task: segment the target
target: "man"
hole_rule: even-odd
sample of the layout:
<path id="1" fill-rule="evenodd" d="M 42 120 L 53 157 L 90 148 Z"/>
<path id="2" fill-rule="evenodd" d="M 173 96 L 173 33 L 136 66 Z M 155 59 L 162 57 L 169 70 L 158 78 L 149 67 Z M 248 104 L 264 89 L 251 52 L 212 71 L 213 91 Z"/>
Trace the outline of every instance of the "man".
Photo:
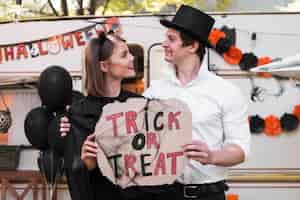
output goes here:
<path id="1" fill-rule="evenodd" d="M 182 174 L 174 184 L 169 186 L 137 187 L 129 188 L 127 194 L 133 194 L 124 199 L 149 199 L 153 200 L 176 199 L 225 200 L 225 194 L 226 186 L 224 181 L 227 177 L 227 167 L 235 165 L 244 161 L 248 155 L 250 143 L 250 133 L 247 118 L 247 104 L 238 88 L 229 82 L 219 77 L 208 71 L 206 65 L 203 61 L 205 54 L 205 48 L 211 46 L 208 40 L 208 36 L 214 23 L 214 19 L 206 14 L 194 8 L 187 6 L 181 6 L 172 21 L 161 20 L 161 24 L 167 27 L 166 39 L 163 44 L 165 51 L 165 60 L 172 64 L 174 73 L 168 79 L 164 80 L 153 81 L 144 94 L 146 97 L 166 99 L 171 98 L 176 98 L 186 103 L 189 107 L 192 113 L 193 123 L 192 128 L 193 140 L 192 144 L 187 144 L 183 146 L 185 154 L 190 160 L 190 161 Z M 69 132 L 70 123 L 62 124 L 61 125 L 61 132 Z"/>
<path id="2" fill-rule="evenodd" d="M 197 9 L 183 5 L 177 12 L 172 21 L 162 20 L 160 22 L 163 26 L 167 27 L 166 38 L 162 45 L 165 51 L 165 60 L 173 65 L 173 75 L 165 80 L 161 80 L 153 81 L 148 89 L 143 93 L 146 97 L 162 99 L 176 98 L 186 103 L 189 107 L 192 113 L 192 136 L 193 142 L 183 146 L 184 153 L 190 160 L 182 175 L 180 176 L 175 184 L 178 194 L 182 199 L 221 200 L 225 200 L 225 191 L 227 187 L 224 182 L 227 176 L 227 167 L 236 165 L 244 161 L 249 153 L 250 139 L 250 133 L 247 118 L 247 104 L 238 88 L 229 82 L 208 71 L 206 65 L 203 61 L 206 47 L 211 47 L 208 37 L 215 21 L 213 18 Z"/>

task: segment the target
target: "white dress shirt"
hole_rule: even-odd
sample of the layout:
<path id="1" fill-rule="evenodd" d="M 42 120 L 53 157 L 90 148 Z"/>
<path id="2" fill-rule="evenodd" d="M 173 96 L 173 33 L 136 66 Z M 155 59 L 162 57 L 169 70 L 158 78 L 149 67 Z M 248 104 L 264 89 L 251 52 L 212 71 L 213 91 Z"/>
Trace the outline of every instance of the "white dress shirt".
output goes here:
<path id="1" fill-rule="evenodd" d="M 201 141 L 207 143 L 209 149 L 214 150 L 220 149 L 227 144 L 235 144 L 241 147 L 247 158 L 250 148 L 250 132 L 248 122 L 248 104 L 238 87 L 237 87 L 230 82 L 208 71 L 206 65 L 202 64 L 197 77 L 186 85 L 182 85 L 176 77 L 174 72 L 167 80 L 158 80 L 152 81 L 149 88 L 145 91 L 144 96 L 150 98 L 164 99 L 175 98 L 180 100 L 186 103 L 192 113 L 192 139 Z M 204 165 L 194 160 L 190 160 L 183 173 L 178 179 L 179 182 L 186 184 L 196 184 L 211 183 L 226 179 L 228 170 L 226 167 L 211 165 Z"/>

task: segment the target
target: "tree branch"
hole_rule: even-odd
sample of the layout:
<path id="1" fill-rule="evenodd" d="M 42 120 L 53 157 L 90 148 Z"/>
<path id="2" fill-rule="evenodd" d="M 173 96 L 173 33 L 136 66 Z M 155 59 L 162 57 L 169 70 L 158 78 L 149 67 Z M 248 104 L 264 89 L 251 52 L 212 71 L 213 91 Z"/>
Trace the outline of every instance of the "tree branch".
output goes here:
<path id="1" fill-rule="evenodd" d="M 48 3 L 53 12 L 56 16 L 60 16 L 59 15 L 52 3 L 51 0 L 48 0 Z"/>
<path id="2" fill-rule="evenodd" d="M 105 15 L 105 13 L 108 7 L 110 0 L 106 0 L 105 3 L 104 8 L 102 14 L 103 15 Z"/>
<path id="3" fill-rule="evenodd" d="M 43 11 L 46 7 L 48 3 L 45 3 L 41 6 L 40 11 L 40 12 L 44 12 Z"/>
<path id="4" fill-rule="evenodd" d="M 38 11 L 36 10 L 29 9 L 28 11 L 35 14 L 39 15 L 48 16 L 50 17 L 54 15 L 49 13 L 44 12 L 41 10 Z"/>
<path id="5" fill-rule="evenodd" d="M 68 16 L 69 14 L 68 9 L 68 5 L 67 0 L 61 0 L 61 8 L 63 12 L 63 16 Z"/>
<path id="6" fill-rule="evenodd" d="M 89 13 L 90 15 L 94 15 L 96 10 L 96 0 L 90 0 L 89 7 Z"/>
<path id="7" fill-rule="evenodd" d="M 100 6 L 105 4 L 106 2 L 106 0 L 90 0 L 89 7 L 89 14 L 91 15 L 95 15 L 96 9 Z"/>
<path id="8" fill-rule="evenodd" d="M 83 2 L 83 0 L 77 0 L 77 1 L 79 8 L 77 11 L 77 15 L 84 15 Z"/>

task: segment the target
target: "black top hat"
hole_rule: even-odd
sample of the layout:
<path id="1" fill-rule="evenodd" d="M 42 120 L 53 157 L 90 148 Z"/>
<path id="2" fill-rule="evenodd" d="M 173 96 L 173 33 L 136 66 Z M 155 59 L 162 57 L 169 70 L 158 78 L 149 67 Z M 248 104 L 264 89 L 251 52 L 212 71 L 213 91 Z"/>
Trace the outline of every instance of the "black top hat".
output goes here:
<path id="1" fill-rule="evenodd" d="M 164 26 L 168 27 L 169 28 L 173 28 L 179 31 L 181 31 L 199 41 L 208 47 L 212 47 L 212 46 L 208 40 L 209 35 L 215 21 L 215 19 L 203 12 L 190 6 L 182 5 L 176 13 L 174 17 L 171 21 L 164 19 L 160 20 L 160 23 Z"/>

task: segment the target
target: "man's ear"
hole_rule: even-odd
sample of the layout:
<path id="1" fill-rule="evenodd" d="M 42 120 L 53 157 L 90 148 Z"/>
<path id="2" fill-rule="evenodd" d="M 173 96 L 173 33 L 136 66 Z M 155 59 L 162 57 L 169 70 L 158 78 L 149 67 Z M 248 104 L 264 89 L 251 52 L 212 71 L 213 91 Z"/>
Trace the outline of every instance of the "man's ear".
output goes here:
<path id="1" fill-rule="evenodd" d="M 201 44 L 197 41 L 194 41 L 190 46 L 190 50 L 192 53 L 196 53 L 200 47 Z"/>
<path id="2" fill-rule="evenodd" d="M 101 71 L 106 72 L 108 71 L 108 66 L 107 62 L 103 61 L 99 61 L 99 64 Z"/>

